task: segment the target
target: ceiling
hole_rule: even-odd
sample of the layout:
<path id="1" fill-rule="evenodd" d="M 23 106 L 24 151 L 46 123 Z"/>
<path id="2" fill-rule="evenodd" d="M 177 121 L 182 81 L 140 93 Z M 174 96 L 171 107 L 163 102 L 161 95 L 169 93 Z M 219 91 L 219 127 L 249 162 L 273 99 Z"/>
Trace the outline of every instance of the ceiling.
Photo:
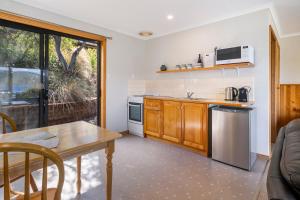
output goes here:
<path id="1" fill-rule="evenodd" d="M 153 37 L 157 37 L 218 21 L 263 9 L 270 8 L 281 37 L 300 35 L 300 0 L 208 0 L 117 0 L 87 0 L 83 1 L 65 0 L 15 0 L 15 1 L 65 16 L 122 33 L 136 37 L 141 38 L 138 33 L 142 31 L 150 31 L 154 33 Z M 167 20 L 167 15 L 171 15 L 175 17 L 171 20 Z"/>

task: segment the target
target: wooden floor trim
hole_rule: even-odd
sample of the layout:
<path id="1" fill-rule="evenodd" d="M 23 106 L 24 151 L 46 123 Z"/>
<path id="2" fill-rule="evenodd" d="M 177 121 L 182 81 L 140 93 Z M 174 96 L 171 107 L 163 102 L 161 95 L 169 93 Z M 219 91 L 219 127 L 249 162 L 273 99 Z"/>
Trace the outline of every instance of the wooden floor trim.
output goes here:
<path id="1" fill-rule="evenodd" d="M 257 153 L 257 158 L 264 160 L 270 160 L 271 157 L 266 155 L 260 154 Z"/>
<path id="2" fill-rule="evenodd" d="M 129 130 L 125 130 L 125 131 L 118 132 L 123 135 L 128 135 L 129 134 Z"/>

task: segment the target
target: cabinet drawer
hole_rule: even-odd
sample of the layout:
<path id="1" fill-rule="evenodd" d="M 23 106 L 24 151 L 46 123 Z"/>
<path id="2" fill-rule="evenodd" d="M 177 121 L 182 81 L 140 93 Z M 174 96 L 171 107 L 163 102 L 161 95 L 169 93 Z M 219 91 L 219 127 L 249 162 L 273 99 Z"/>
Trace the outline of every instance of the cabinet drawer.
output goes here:
<path id="1" fill-rule="evenodd" d="M 160 110 L 160 102 L 161 104 L 160 100 L 146 99 L 144 101 L 144 105 L 146 109 L 149 109 Z"/>

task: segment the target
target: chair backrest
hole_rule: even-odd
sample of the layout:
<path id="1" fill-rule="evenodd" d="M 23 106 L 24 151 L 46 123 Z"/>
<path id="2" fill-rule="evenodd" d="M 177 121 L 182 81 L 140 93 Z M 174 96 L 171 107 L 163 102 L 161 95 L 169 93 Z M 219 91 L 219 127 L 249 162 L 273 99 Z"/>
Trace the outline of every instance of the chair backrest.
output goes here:
<path id="1" fill-rule="evenodd" d="M 47 148 L 43 147 L 39 145 L 24 143 L 0 143 L 0 152 L 3 152 L 3 156 L 4 186 L 4 200 L 10 200 L 10 195 L 9 164 L 8 162 L 9 152 L 25 152 L 25 173 L 24 196 L 24 200 L 30 200 L 30 173 L 31 175 L 30 166 L 30 161 L 29 157 L 30 153 L 35 154 L 41 155 L 43 159 L 43 169 L 42 186 L 42 190 L 41 192 L 42 196 L 41 200 L 47 200 L 47 174 L 48 158 L 54 164 L 56 165 L 59 173 L 59 177 L 55 195 L 54 200 L 60 200 L 61 193 L 64 181 L 64 166 L 63 161 L 58 154 L 51 150 Z M 10 158 L 11 161 L 14 158 Z"/>
<path id="2" fill-rule="evenodd" d="M 4 113 L 0 112 L 0 118 L 2 122 L 2 132 L 3 134 L 7 133 L 6 127 L 6 123 L 7 121 L 10 126 L 12 130 L 12 132 L 16 132 L 17 130 L 16 124 L 14 120 Z"/>

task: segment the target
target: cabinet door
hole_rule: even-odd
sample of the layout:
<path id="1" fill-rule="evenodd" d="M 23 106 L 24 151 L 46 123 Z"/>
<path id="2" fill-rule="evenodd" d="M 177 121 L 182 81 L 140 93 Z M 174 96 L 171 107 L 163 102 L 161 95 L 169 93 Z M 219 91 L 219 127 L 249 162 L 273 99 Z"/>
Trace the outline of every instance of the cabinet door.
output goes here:
<path id="1" fill-rule="evenodd" d="M 163 104 L 163 131 L 162 136 L 164 139 L 179 143 L 181 140 L 181 104 L 180 102 L 168 101 L 164 101 Z"/>
<path id="2" fill-rule="evenodd" d="M 207 152 L 208 140 L 208 132 L 207 128 L 208 120 L 208 108 L 206 104 L 188 103 L 183 103 L 182 116 L 183 114 L 183 144 L 187 146 L 191 147 Z"/>
<path id="3" fill-rule="evenodd" d="M 144 133 L 146 133 L 146 134 L 158 137 L 160 137 L 160 110 L 150 109 L 144 109 Z"/>

